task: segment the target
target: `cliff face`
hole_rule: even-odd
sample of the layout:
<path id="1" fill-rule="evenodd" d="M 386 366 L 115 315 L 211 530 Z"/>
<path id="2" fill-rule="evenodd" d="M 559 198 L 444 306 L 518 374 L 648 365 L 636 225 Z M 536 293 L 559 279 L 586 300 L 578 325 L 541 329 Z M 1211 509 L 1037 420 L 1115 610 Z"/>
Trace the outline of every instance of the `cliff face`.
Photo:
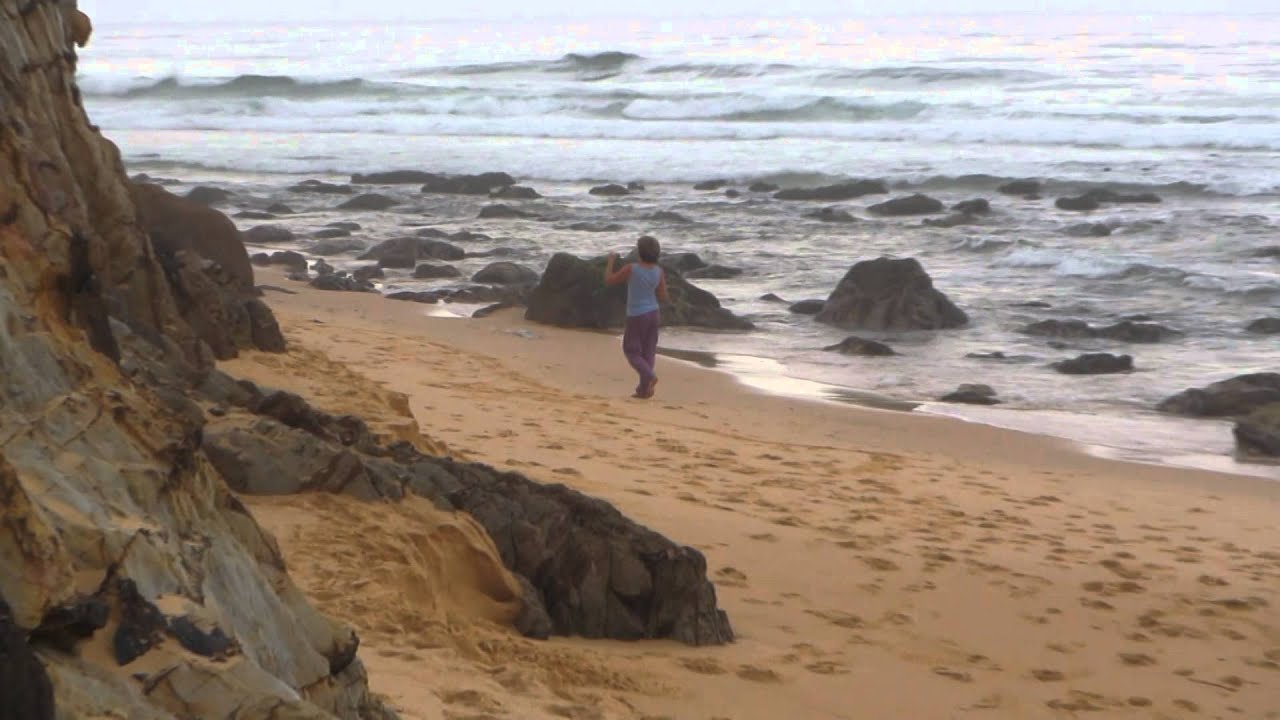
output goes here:
<path id="1" fill-rule="evenodd" d="M 279 549 L 231 494 L 201 449 L 205 410 L 186 387 L 233 393 L 236 384 L 212 368 L 212 358 L 249 345 L 280 345 L 269 310 L 252 300 L 243 282 L 180 247 L 159 256 L 141 225 L 117 151 L 88 121 L 75 86 L 75 42 L 88 40 L 89 20 L 67 0 L 0 0 L 0 506 L 0 717 L 51 718 L 50 687 L 59 718 L 94 717 L 376 718 L 388 716 L 368 695 L 354 632 L 314 611 L 289 580 Z M 249 324 L 212 344 L 182 289 L 194 287 Z"/>

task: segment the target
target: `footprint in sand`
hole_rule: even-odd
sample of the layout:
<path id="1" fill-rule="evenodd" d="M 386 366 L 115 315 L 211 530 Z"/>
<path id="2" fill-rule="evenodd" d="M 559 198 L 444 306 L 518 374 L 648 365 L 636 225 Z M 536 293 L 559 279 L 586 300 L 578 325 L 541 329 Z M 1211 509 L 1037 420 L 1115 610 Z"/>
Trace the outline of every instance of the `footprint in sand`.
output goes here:
<path id="1" fill-rule="evenodd" d="M 1062 672 L 1056 670 L 1044 669 L 1033 669 L 1031 672 L 1032 677 L 1041 682 L 1058 682 L 1063 680 L 1065 676 Z"/>
<path id="2" fill-rule="evenodd" d="M 847 666 L 839 663 L 827 661 L 819 661 L 804 666 L 806 670 L 819 675 L 843 675 L 851 672 Z"/>
<path id="3" fill-rule="evenodd" d="M 748 536 L 749 539 L 765 542 L 777 542 L 778 538 L 771 533 L 761 533 L 757 534 L 753 534 Z"/>
<path id="4" fill-rule="evenodd" d="M 736 673 L 738 677 L 752 682 L 765 683 L 778 683 L 782 682 L 782 678 L 779 674 L 772 670 L 751 665 L 744 665 L 739 667 Z"/>
<path id="5" fill-rule="evenodd" d="M 733 587 L 745 587 L 747 583 L 747 577 L 745 573 L 733 567 L 726 567 L 717 571 L 717 576 L 722 585 Z"/>
<path id="6" fill-rule="evenodd" d="M 685 658 L 678 661 L 681 666 L 690 671 L 698 674 L 707 675 L 722 675 L 728 672 L 719 662 L 711 658 Z"/>
<path id="7" fill-rule="evenodd" d="M 493 712 L 502 710 L 503 706 L 498 700 L 486 694 L 476 690 L 466 689 L 468 690 L 440 691 L 436 694 L 446 705 L 460 705 L 471 708 Z"/>

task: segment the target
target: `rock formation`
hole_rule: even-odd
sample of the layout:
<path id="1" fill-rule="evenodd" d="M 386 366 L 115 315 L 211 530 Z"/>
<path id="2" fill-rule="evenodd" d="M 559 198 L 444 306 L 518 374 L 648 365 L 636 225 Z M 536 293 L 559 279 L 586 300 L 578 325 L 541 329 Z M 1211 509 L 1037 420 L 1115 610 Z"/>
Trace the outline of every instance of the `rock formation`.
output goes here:
<path id="1" fill-rule="evenodd" d="M 968 317 L 942 293 L 933 287 L 932 280 L 917 260 L 880 258 L 857 263 L 847 272 L 815 317 L 818 321 L 848 329 L 891 330 L 938 329 L 959 327 L 967 323 Z"/>

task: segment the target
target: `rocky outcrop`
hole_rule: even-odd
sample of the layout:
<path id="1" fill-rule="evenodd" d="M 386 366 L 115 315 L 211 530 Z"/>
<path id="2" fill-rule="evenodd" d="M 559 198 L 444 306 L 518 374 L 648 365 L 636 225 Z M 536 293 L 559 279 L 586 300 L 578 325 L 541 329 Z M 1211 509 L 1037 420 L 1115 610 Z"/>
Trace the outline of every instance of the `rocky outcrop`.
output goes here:
<path id="1" fill-rule="evenodd" d="M 1270 457 L 1280 457 L 1280 402 L 1261 407 L 1238 421 L 1233 430 L 1237 446 L 1243 454 Z"/>
<path id="2" fill-rule="evenodd" d="M 1107 353 L 1087 353 L 1074 358 L 1053 363 L 1051 367 L 1059 373 L 1071 375 L 1085 375 L 1108 374 L 1128 372 L 1134 369 L 1133 358 L 1127 354 L 1118 356 Z"/>
<path id="3" fill-rule="evenodd" d="M 490 264 L 476 273 L 472 278 L 472 282 L 501 285 L 533 285 L 537 283 L 539 277 L 537 272 L 527 267 L 514 263 L 502 261 Z"/>
<path id="4" fill-rule="evenodd" d="M 997 393 L 991 386 L 983 384 L 962 384 L 955 390 L 940 397 L 939 402 L 990 406 L 1002 403 L 997 397 Z"/>
<path id="5" fill-rule="evenodd" d="M 714 191 L 719 190 L 728 186 L 730 181 L 725 179 L 714 179 L 696 183 L 693 187 L 694 190 L 701 191 Z"/>
<path id="6" fill-rule="evenodd" d="M 1247 332 L 1258 334 L 1280 334 L 1280 317 L 1270 317 L 1266 318 L 1260 318 L 1249 323 L 1245 328 Z"/>
<path id="7" fill-rule="evenodd" d="M 771 193 L 779 190 L 779 186 L 773 183 L 758 181 L 759 182 L 754 182 L 748 186 L 748 191 L 755 193 Z"/>
<path id="8" fill-rule="evenodd" d="M 366 193 L 354 197 L 339 205 L 337 209 L 364 211 L 384 211 L 401 203 L 396 199 L 385 195 L 374 193 Z"/>
<path id="9" fill-rule="evenodd" d="M 566 253 L 558 253 L 551 258 L 538 284 L 530 294 L 525 318 L 533 321 L 566 327 L 610 328 L 625 325 L 626 289 L 623 285 L 606 287 L 602 281 L 606 258 L 585 260 Z M 687 282 L 680 273 L 663 262 L 672 303 L 662 308 L 663 325 L 689 325 L 721 329 L 750 329 L 753 324 L 722 307 L 714 295 Z"/>
<path id="10" fill-rule="evenodd" d="M 414 271 L 414 279 L 443 279 L 461 277 L 462 273 L 456 267 L 445 264 L 438 265 L 434 264 L 424 263 L 416 267 Z"/>
<path id="11" fill-rule="evenodd" d="M 254 264 L 262 266 L 281 265 L 294 272 L 306 272 L 308 265 L 306 257 L 299 253 L 292 251 L 278 251 L 269 254 L 265 253 L 256 253 L 251 259 Z"/>
<path id="12" fill-rule="evenodd" d="M 913 195 L 894 198 L 884 202 L 872 205 L 867 210 L 873 214 L 885 216 L 903 216 L 941 213 L 944 209 L 944 205 L 936 199 L 922 194 L 913 194 Z"/>
<path id="13" fill-rule="evenodd" d="M 240 289 L 248 266 L 204 255 L 220 248 L 161 232 L 158 214 L 139 213 L 116 149 L 89 124 L 74 83 L 76 55 L 68 40 L 87 31 L 73 2 L 0 0 L 0 254 L 0 354 L 0 425 L 5 435 L 0 460 L 0 599 L 0 714 L 38 720 L 58 718 L 119 717 L 147 720 L 205 717 L 382 719 L 389 716 L 369 697 L 352 630 L 317 613 L 292 584 L 277 546 L 232 495 L 203 452 L 203 414 L 194 386 L 234 391 L 236 385 L 212 369 L 213 352 L 186 305 L 207 298 L 196 282 Z M 82 652 L 85 636 L 100 637 L 116 657 Z M 226 663 L 201 656 L 227 654 Z"/>
<path id="14" fill-rule="evenodd" d="M 452 176 L 429 174 L 421 188 L 421 193 L 434 194 L 487 195 L 503 187 L 515 185 L 515 178 L 504 172 L 490 172 L 473 175 L 458 175 Z"/>
<path id="15" fill-rule="evenodd" d="M 589 194 L 597 196 L 613 197 L 617 197 L 629 195 L 632 192 L 626 187 L 615 183 L 592 187 L 589 191 Z"/>
<path id="16" fill-rule="evenodd" d="M 992 209 L 989 201 L 983 198 L 978 198 L 958 202 L 952 205 L 951 210 L 957 213 L 968 215 L 983 215 L 990 214 Z"/>
<path id="17" fill-rule="evenodd" d="M 362 174 L 355 174 L 351 176 L 351 184 L 370 184 L 383 185 L 406 184 L 416 184 L 420 185 L 428 182 L 439 176 L 427 172 L 407 170 L 397 170 Z"/>
<path id="18" fill-rule="evenodd" d="M 824 348 L 822 350 L 836 352 L 846 355 L 874 357 L 881 356 L 892 356 L 897 354 L 889 345 L 855 336 L 851 336 L 838 343 Z"/>
<path id="19" fill-rule="evenodd" d="M 939 329 L 959 327 L 968 322 L 967 315 L 950 301 L 944 294 L 933 287 L 932 280 L 915 258 L 895 259 L 883 258 L 859 262 L 850 269 L 831 294 L 815 317 L 818 321 L 848 329 L 888 330 Z"/>
<path id="20" fill-rule="evenodd" d="M 1127 194 L 1107 189 L 1094 189 L 1077 196 L 1059 198 L 1055 203 L 1058 208 L 1066 210 L 1087 211 L 1098 209 L 1104 204 L 1157 204 L 1163 202 L 1160 197 L 1152 193 L 1145 193 Z"/>
<path id="21" fill-rule="evenodd" d="M 207 206 L 209 206 L 225 202 L 233 197 L 232 193 L 220 188 L 205 186 L 197 186 L 188 192 L 185 198 L 192 202 Z"/>
<path id="22" fill-rule="evenodd" d="M 517 200 L 530 199 L 537 199 L 543 197 L 534 188 L 525 186 L 515 185 L 504 186 L 491 192 L 489 196 L 498 199 L 513 199 Z"/>
<path id="23" fill-rule="evenodd" d="M 1219 417 L 1244 416 L 1268 404 L 1280 402 L 1280 373 L 1253 373 L 1239 376 L 1213 383 L 1203 388 L 1187 389 L 1162 401 L 1157 407 L 1159 411 L 1173 414 L 1202 417 Z"/>
<path id="24" fill-rule="evenodd" d="M 1024 196 L 1029 195 L 1038 195 L 1042 190 L 1042 185 L 1040 181 L 1028 179 L 1010 181 L 1003 184 L 998 187 L 998 191 L 1003 194 Z"/>
<path id="25" fill-rule="evenodd" d="M 1182 332 L 1155 323 L 1137 322 L 1127 320 L 1104 327 L 1096 328 L 1081 320 L 1073 319 L 1063 321 L 1052 319 L 1029 324 L 1021 328 L 1020 333 L 1036 336 L 1059 338 L 1106 339 L 1132 343 L 1156 343 L 1184 336 Z"/>
<path id="26" fill-rule="evenodd" d="M 792 314 L 809 315 L 816 315 L 821 312 L 827 301 L 820 299 L 807 299 L 796 302 L 790 305 L 788 309 Z"/>
<path id="27" fill-rule="evenodd" d="M 383 241 L 358 257 L 358 259 L 376 261 L 379 266 L 386 268 L 414 268 L 420 260 L 432 259 L 454 261 L 466 258 L 466 251 L 456 245 L 436 239 L 424 237 L 401 237 Z"/>
<path id="28" fill-rule="evenodd" d="M 478 214 L 478 219 L 526 219 L 539 217 L 534 213 L 529 212 L 501 203 L 496 203 L 482 208 Z"/>
<path id="29" fill-rule="evenodd" d="M 244 241 L 254 244 L 270 244 L 293 241 L 296 236 L 290 229 L 279 225 L 268 224 L 253 227 L 243 233 Z"/>
<path id="30" fill-rule="evenodd" d="M 773 195 L 774 199 L 785 200 L 795 200 L 840 201 L 852 199 L 872 194 L 888 194 L 888 189 L 881 181 L 865 180 L 856 181 L 812 188 L 791 188 L 780 190 Z"/>
<path id="31" fill-rule="evenodd" d="M 541 485 L 518 474 L 422 454 L 405 442 L 381 445 L 358 418 L 331 416 L 313 409 L 297 396 L 278 392 L 263 397 L 259 391 L 246 402 L 257 418 L 228 417 L 211 424 L 206 436 L 210 457 L 232 486 L 242 493 L 272 495 L 308 490 L 341 493 L 368 500 L 398 500 L 411 493 L 428 499 L 444 510 L 465 510 L 487 530 L 508 569 L 522 577 L 537 594 L 528 598 L 525 631 L 622 639 L 669 638 L 695 645 L 721 644 L 733 639 L 727 616 L 717 608 L 714 589 L 706 578 L 706 560 L 695 549 L 679 546 L 624 517 L 612 506 L 559 485 Z"/>

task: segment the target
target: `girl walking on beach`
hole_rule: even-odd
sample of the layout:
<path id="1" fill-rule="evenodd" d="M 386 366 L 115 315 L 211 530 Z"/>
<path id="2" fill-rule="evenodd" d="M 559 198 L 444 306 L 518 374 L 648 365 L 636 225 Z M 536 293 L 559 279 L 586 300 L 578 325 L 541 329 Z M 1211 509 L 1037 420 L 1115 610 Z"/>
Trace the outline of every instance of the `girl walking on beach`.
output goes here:
<path id="1" fill-rule="evenodd" d="M 623 341 L 624 355 L 640 377 L 634 397 L 643 399 L 652 398 L 658 380 L 655 369 L 660 319 L 659 301 L 669 303 L 665 273 L 658 263 L 661 251 L 659 242 L 651 236 L 642 236 L 637 242 L 638 262 L 627 264 L 615 272 L 616 253 L 610 253 L 606 266 L 604 280 L 610 286 L 627 282 L 627 315 Z"/>

